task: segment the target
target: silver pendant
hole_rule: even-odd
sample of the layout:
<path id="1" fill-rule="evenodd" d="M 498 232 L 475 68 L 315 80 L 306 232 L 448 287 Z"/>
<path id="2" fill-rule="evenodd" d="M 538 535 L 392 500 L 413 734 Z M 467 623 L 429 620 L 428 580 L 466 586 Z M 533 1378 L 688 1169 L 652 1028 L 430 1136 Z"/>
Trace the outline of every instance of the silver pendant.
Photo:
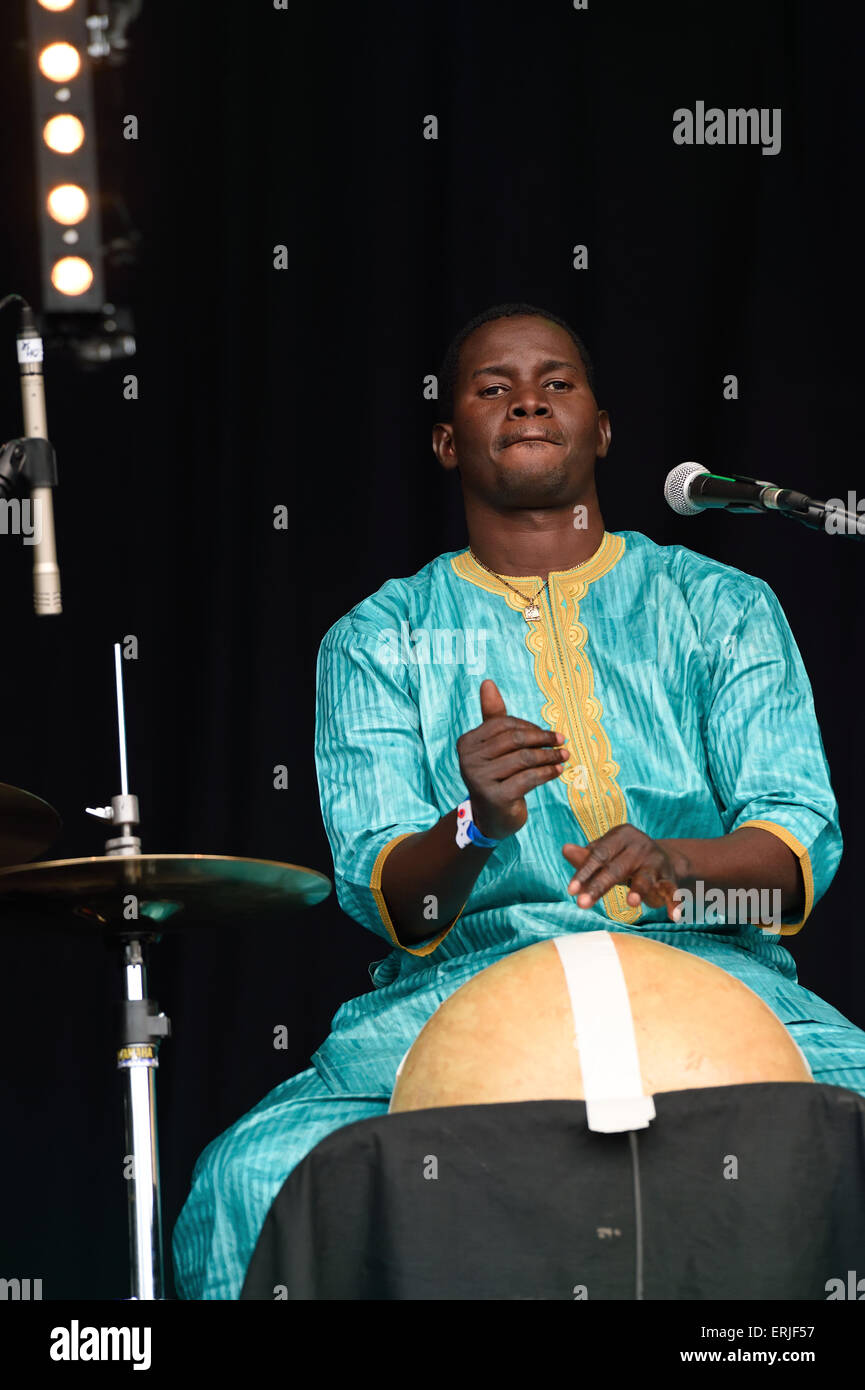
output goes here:
<path id="1" fill-rule="evenodd" d="M 524 616 L 527 622 L 538 620 L 540 617 L 540 612 L 539 608 L 536 604 L 532 604 L 524 609 Z"/>

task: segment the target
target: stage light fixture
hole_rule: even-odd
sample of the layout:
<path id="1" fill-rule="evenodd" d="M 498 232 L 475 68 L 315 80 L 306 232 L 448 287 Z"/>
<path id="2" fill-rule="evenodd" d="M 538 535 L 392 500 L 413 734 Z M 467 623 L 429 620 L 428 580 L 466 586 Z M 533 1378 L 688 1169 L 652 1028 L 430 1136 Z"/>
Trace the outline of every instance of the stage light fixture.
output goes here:
<path id="1" fill-rule="evenodd" d="M 39 70 L 48 80 L 59 83 L 69 82 L 79 75 L 81 68 L 81 54 L 73 45 L 65 42 L 54 42 L 43 49 L 39 55 L 38 62 Z"/>
<path id="2" fill-rule="evenodd" d="M 97 157 L 98 134 L 94 98 L 94 58 L 89 46 L 88 5 L 83 3 L 59 4 L 57 0 L 28 0 L 28 14 L 32 103 L 37 169 L 37 208 L 43 312 L 82 315 L 101 315 L 105 299 L 103 238 L 100 213 L 101 203 Z M 85 337 L 93 332 L 88 324 Z"/>
<path id="3" fill-rule="evenodd" d="M 52 117 L 47 121 L 43 129 L 43 138 L 46 146 L 56 154 L 70 154 L 80 149 L 84 142 L 85 134 L 83 123 L 77 117 L 70 114 L 65 114 Z"/>
<path id="4" fill-rule="evenodd" d="M 93 268 L 85 259 L 75 256 L 67 256 L 57 261 L 51 269 L 51 281 L 56 291 L 60 294 L 74 297 L 87 292 L 92 286 L 94 278 Z"/>
<path id="5" fill-rule="evenodd" d="M 89 200 L 83 188 L 76 184 L 61 184 L 52 188 L 47 197 L 46 203 L 49 214 L 55 221 L 65 226 L 72 226 L 82 221 L 89 211 Z"/>

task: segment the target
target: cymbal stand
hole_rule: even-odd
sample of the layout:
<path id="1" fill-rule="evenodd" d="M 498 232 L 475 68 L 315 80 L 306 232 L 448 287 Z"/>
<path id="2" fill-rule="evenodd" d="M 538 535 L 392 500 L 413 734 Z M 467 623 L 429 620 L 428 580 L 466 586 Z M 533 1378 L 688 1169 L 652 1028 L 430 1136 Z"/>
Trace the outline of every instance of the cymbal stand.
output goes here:
<path id="1" fill-rule="evenodd" d="M 124 1127 L 124 1174 L 128 1183 L 128 1205 L 131 1300 L 162 1300 L 164 1296 L 160 1181 L 155 1087 L 159 1042 L 170 1034 L 170 1020 L 147 995 L 146 943 L 159 938 L 138 928 L 121 934 L 123 992 L 120 1013 L 120 1033 L 116 1059 L 123 1081 Z M 116 833 L 105 844 L 105 855 L 140 855 L 138 796 L 129 794 L 121 652 L 119 643 L 114 645 L 121 793 L 106 807 L 86 807 L 87 812 L 111 823 Z M 129 893 L 124 899 L 124 917 L 129 910 L 131 920 L 138 921 L 138 901 L 135 891 L 141 880 L 130 863 Z"/>

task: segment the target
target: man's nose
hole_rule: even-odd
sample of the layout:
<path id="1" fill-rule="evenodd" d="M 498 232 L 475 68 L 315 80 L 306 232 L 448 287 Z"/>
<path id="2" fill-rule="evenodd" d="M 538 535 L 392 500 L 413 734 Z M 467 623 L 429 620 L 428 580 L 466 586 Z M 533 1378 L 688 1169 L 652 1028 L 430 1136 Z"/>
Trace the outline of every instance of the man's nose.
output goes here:
<path id="1" fill-rule="evenodd" d="M 512 401 L 508 414 L 512 418 L 525 418 L 531 416 L 547 417 L 551 415 L 550 405 L 546 401 L 536 399 L 533 393 L 529 392 Z"/>

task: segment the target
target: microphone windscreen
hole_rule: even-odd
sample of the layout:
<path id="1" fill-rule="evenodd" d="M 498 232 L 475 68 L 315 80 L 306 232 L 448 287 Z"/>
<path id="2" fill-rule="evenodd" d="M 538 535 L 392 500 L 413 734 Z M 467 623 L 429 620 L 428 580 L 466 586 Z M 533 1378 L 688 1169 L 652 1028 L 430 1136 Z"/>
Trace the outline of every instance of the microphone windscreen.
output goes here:
<path id="1" fill-rule="evenodd" d="M 664 490 L 665 499 L 670 507 L 680 515 L 691 515 L 696 514 L 702 509 L 689 499 L 688 490 L 691 480 L 699 474 L 708 474 L 709 470 L 695 462 L 691 461 L 680 464 L 667 475 Z"/>

